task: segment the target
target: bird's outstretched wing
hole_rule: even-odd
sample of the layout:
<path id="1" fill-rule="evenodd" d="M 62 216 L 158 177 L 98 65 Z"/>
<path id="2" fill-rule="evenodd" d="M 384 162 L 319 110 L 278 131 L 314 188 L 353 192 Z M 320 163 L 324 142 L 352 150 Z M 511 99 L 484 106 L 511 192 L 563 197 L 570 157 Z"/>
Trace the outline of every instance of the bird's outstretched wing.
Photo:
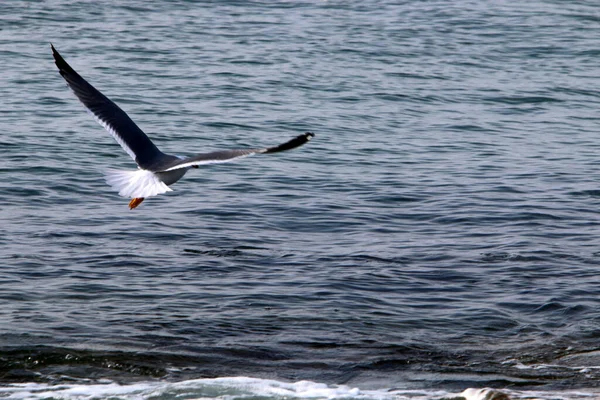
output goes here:
<path id="1" fill-rule="evenodd" d="M 147 136 L 129 117 L 124 111 L 85 80 L 65 61 L 55 48 L 51 44 L 54 59 L 60 73 L 74 93 L 95 118 L 115 139 L 123 148 L 137 163 L 142 168 L 150 168 L 163 154 L 151 141 Z"/>
<path id="2" fill-rule="evenodd" d="M 315 134 L 307 132 L 289 141 L 274 147 L 258 149 L 227 150 L 201 154 L 179 160 L 175 160 L 169 164 L 164 166 L 162 171 L 167 171 L 201 165 L 219 163 L 223 163 L 250 156 L 256 154 L 262 154 L 275 153 L 290 150 L 300 146 L 308 142 Z"/>

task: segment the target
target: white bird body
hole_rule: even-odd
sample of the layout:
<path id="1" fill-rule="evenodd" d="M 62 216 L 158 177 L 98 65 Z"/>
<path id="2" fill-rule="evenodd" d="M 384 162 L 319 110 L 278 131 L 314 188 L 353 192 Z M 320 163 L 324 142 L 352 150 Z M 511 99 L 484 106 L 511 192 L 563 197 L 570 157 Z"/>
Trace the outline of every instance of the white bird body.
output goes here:
<path id="1" fill-rule="evenodd" d="M 155 173 L 141 168 L 136 170 L 108 170 L 105 176 L 105 181 L 123 197 L 136 198 L 145 198 L 158 195 L 172 190 L 169 186 L 177 181 L 186 173 L 187 169 L 177 170 L 164 173 Z"/>

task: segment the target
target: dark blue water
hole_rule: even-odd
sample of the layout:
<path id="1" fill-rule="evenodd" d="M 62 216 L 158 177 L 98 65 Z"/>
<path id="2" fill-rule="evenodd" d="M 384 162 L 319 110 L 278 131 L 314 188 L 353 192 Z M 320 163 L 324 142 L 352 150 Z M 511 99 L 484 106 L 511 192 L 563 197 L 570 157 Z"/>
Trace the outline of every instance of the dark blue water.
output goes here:
<path id="1" fill-rule="evenodd" d="M 316 382 L 308 392 L 250 391 L 252 396 L 312 396 L 322 384 L 381 390 L 394 398 L 436 399 L 471 388 L 495 387 L 516 398 L 570 399 L 595 397 L 600 376 L 600 191 L 599 132 L 600 86 L 599 49 L 600 6 L 591 1 L 481 2 L 459 1 L 153 2 L 102 3 L 13 1 L 0 4 L 0 153 L 0 380 L 7 389 L 0 398 L 76 396 L 43 392 L 70 381 L 102 398 L 121 395 L 88 388 L 146 381 L 139 398 L 151 398 L 155 386 L 198 379 L 248 376 L 259 380 L 261 388 L 306 380 Z M 308 130 L 316 133 L 315 139 L 299 150 L 191 170 L 169 193 L 148 199 L 135 211 L 102 180 L 106 168 L 135 169 L 133 161 L 82 107 L 64 83 L 52 60 L 50 41 L 77 71 L 122 107 L 163 152 L 185 155 L 221 149 L 275 145 Z M 210 398 L 232 394 L 211 386 L 219 380 L 196 385 L 190 396 Z M 324 398 L 361 396 L 350 391 L 316 393 Z M 161 387 L 162 398 L 177 398 L 181 387 Z"/>

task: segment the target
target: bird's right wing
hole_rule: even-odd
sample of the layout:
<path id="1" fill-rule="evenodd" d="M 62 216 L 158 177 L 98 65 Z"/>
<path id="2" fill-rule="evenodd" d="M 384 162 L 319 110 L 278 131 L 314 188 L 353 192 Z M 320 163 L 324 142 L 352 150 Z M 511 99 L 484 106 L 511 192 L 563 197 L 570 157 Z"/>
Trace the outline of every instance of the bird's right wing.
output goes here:
<path id="1" fill-rule="evenodd" d="M 141 168 L 150 167 L 156 159 L 163 154 L 151 141 L 147 136 L 129 117 L 124 111 L 85 80 L 65 61 L 55 48 L 51 45 L 54 58 L 60 73 L 74 93 L 95 118 L 115 139 L 123 148 L 137 163 Z"/>
<path id="2" fill-rule="evenodd" d="M 275 153 L 290 150 L 300 146 L 308 142 L 315 134 L 308 132 L 292 139 L 280 145 L 268 148 L 254 149 L 226 150 L 200 154 L 191 157 L 173 161 L 171 165 L 167 165 L 162 171 L 169 171 L 177 169 L 209 164 L 224 163 L 247 157 L 256 154 L 262 154 Z"/>

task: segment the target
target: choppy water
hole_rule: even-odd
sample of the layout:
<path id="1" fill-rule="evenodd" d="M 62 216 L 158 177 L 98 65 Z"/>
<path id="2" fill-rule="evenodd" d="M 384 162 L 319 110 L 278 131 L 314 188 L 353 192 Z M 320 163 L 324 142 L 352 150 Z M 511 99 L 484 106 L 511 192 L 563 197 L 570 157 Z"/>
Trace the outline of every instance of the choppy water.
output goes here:
<path id="1" fill-rule="evenodd" d="M 0 2 L 0 152 L 0 398 L 320 398 L 401 399 L 482 398 L 487 394 L 463 390 L 493 387 L 514 398 L 572 399 L 600 397 L 600 213 L 599 111 L 600 95 L 600 6 L 595 2 L 408 1 L 202 2 L 107 2 L 47 0 Z M 86 112 L 67 88 L 51 60 L 50 41 L 84 77 L 123 107 L 164 152 L 179 154 L 275 144 L 308 130 L 316 132 L 314 141 L 293 152 L 193 170 L 170 193 L 146 200 L 135 212 L 102 181 L 104 168 L 135 168 L 134 163 Z"/>

